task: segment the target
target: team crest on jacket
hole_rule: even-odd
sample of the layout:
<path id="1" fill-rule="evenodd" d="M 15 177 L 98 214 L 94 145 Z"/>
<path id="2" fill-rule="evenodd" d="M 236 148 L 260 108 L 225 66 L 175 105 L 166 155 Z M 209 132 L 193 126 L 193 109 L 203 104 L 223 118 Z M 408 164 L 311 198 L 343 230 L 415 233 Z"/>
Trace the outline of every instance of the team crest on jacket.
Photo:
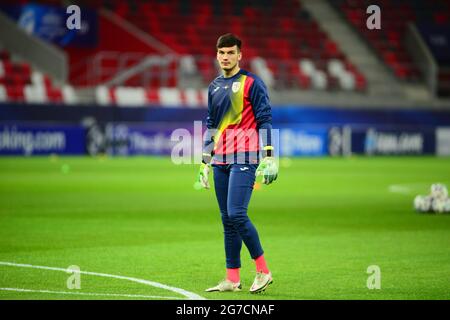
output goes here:
<path id="1" fill-rule="evenodd" d="M 239 91 L 241 84 L 240 82 L 233 82 L 232 87 L 232 91 L 233 93 L 237 93 Z"/>

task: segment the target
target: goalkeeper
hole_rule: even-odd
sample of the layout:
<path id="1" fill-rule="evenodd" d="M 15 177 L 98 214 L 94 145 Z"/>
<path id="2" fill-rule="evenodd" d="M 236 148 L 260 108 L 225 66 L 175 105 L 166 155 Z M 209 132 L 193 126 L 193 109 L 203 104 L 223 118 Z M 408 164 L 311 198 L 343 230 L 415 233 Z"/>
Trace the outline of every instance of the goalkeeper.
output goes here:
<path id="1" fill-rule="evenodd" d="M 209 188 L 208 177 L 211 165 L 214 172 L 215 192 L 221 214 L 223 224 L 226 261 L 226 278 L 216 286 L 205 290 L 209 292 L 218 291 L 241 291 L 239 270 L 241 266 L 240 253 L 243 241 L 256 265 L 256 277 L 250 289 L 250 293 L 257 293 L 265 290 L 272 281 L 272 275 L 267 266 L 257 231 L 247 215 L 247 210 L 256 177 L 261 175 L 263 184 L 269 184 L 277 179 L 278 169 L 274 159 L 271 138 L 272 121 L 271 108 L 266 87 L 261 79 L 250 72 L 240 69 L 239 64 L 241 57 L 241 40 L 232 34 L 226 34 L 218 38 L 216 47 L 218 61 L 223 73 L 208 86 L 208 113 L 206 123 L 208 129 L 204 141 L 203 159 L 196 182 L 197 187 Z"/>

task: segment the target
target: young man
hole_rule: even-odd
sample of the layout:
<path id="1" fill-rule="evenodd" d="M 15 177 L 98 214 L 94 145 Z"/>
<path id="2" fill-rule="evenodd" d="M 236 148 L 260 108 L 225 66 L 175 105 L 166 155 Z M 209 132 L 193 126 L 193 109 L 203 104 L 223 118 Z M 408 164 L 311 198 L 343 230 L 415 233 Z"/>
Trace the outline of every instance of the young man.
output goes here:
<path id="1" fill-rule="evenodd" d="M 256 265 L 256 277 L 250 289 L 251 293 L 263 292 L 272 281 L 272 276 L 267 266 L 257 231 L 247 215 L 247 210 L 256 176 L 263 175 L 263 184 L 270 184 L 277 178 L 278 170 L 273 154 L 273 147 L 271 143 L 271 108 L 266 87 L 260 78 L 250 72 L 240 69 L 239 62 L 242 58 L 241 49 L 241 40 L 231 33 L 220 36 L 217 42 L 217 59 L 223 74 L 215 79 L 210 85 L 208 91 L 208 101 L 207 132 L 204 144 L 203 157 L 196 183 L 205 188 L 209 188 L 208 176 L 211 164 L 214 171 L 215 191 L 223 222 L 226 263 L 226 278 L 216 286 L 205 290 L 209 292 L 237 291 L 241 290 L 239 270 L 241 266 L 240 253 L 243 241 Z"/>

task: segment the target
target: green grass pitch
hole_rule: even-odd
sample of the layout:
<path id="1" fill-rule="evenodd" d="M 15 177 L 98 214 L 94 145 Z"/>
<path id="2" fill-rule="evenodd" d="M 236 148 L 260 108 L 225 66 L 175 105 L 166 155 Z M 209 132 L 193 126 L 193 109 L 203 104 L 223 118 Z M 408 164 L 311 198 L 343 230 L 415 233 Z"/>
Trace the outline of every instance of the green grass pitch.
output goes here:
<path id="1" fill-rule="evenodd" d="M 251 295 L 248 291 L 255 274 L 253 261 L 243 245 L 241 277 L 244 290 L 236 293 L 205 293 L 204 289 L 215 284 L 224 277 L 224 256 L 222 227 L 213 189 L 196 191 L 192 188 L 197 165 L 173 165 L 168 157 L 105 158 L 46 157 L 24 158 L 0 157 L 0 261 L 65 269 L 74 264 L 84 271 L 142 279 L 189 291 L 209 299 L 450 299 L 450 215 L 420 214 L 413 211 L 412 204 L 415 195 L 428 193 L 431 183 L 440 182 L 450 185 L 450 159 L 430 157 L 319 158 L 283 159 L 278 180 L 272 185 L 255 189 L 249 208 L 249 215 L 259 232 L 269 267 L 273 271 L 274 283 L 264 294 Z M 80 274 L 80 289 L 67 289 L 67 281 L 71 274 L 57 270 L 29 268 L 0 264 L 0 299 L 157 299 L 186 298 L 177 292 L 122 279 Z M 367 285 L 367 267 L 377 264 L 381 271 L 381 289 L 368 290 Z M 30 292 L 21 292 L 17 289 L 35 290 Z"/>

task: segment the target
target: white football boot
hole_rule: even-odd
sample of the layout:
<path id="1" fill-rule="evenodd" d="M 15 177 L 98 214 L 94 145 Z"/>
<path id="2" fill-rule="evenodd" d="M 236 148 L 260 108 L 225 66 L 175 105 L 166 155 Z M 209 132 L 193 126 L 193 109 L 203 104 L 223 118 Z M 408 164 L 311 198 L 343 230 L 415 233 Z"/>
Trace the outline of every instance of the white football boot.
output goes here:
<path id="1" fill-rule="evenodd" d="M 267 274 L 261 272 L 257 272 L 255 279 L 250 289 L 250 293 L 259 293 L 265 291 L 268 286 L 273 283 L 272 275 L 271 273 Z"/>
<path id="2" fill-rule="evenodd" d="M 230 292 L 241 291 L 242 287 L 240 283 L 235 283 L 226 279 L 222 281 L 216 286 L 211 288 L 206 289 L 205 291 L 208 292 Z"/>

